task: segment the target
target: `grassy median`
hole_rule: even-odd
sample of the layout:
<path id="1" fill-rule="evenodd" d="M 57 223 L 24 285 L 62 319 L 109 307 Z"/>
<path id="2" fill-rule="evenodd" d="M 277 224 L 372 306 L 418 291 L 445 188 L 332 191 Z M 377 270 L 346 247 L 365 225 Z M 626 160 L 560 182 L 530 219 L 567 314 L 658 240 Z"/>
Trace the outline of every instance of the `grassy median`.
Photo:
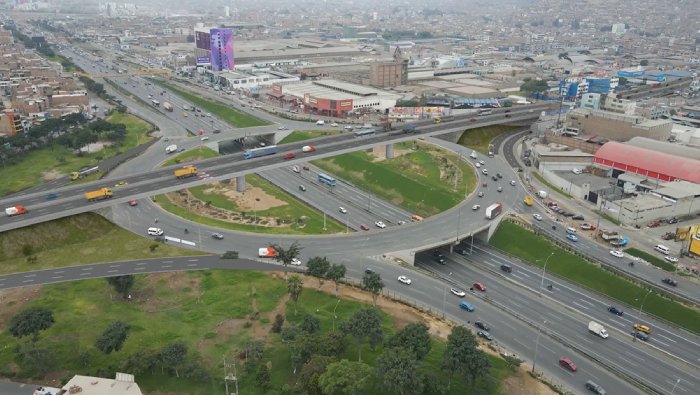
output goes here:
<path id="1" fill-rule="evenodd" d="M 294 131 L 280 141 L 278 144 L 284 144 L 302 141 L 316 138 L 325 136 L 334 135 L 342 133 L 342 131 L 338 130 L 310 130 L 306 131 Z"/>
<path id="2" fill-rule="evenodd" d="M 490 144 L 493 139 L 502 134 L 509 134 L 516 130 L 521 129 L 521 127 L 505 125 L 493 125 L 467 130 L 463 132 L 458 141 L 458 144 L 471 148 L 485 155 L 488 153 L 488 149 Z"/>

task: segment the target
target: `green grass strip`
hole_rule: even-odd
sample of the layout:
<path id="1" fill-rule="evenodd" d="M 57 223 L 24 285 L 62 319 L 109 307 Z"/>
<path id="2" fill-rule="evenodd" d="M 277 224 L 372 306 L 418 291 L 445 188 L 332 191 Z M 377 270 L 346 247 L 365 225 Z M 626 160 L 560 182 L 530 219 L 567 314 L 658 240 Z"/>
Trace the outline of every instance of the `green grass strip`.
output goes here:
<path id="1" fill-rule="evenodd" d="M 467 130 L 463 132 L 458 141 L 460 145 L 471 148 L 485 155 L 488 153 L 488 149 L 491 141 L 498 136 L 505 133 L 510 133 L 514 130 L 521 128 L 519 127 L 504 125 L 493 125 Z"/>
<path id="2" fill-rule="evenodd" d="M 648 262 L 653 265 L 662 269 L 673 273 L 676 269 L 674 265 L 666 261 L 648 253 L 634 248 L 629 248 L 624 251 L 633 256 L 638 257 Z"/>
<path id="3" fill-rule="evenodd" d="M 295 131 L 291 133 L 280 141 L 279 144 L 284 144 L 302 141 L 330 135 L 334 135 L 342 133 L 341 131 L 337 130 L 327 130 L 317 131 L 314 130 L 310 131 Z"/>

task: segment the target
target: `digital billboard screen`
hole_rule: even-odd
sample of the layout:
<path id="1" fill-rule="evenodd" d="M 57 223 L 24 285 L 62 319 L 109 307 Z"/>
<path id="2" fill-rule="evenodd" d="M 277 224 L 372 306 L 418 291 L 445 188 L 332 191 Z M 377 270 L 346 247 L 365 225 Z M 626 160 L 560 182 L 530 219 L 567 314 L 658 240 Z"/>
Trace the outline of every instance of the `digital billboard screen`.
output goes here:
<path id="1" fill-rule="evenodd" d="M 231 29 L 213 29 L 209 32 L 211 33 L 210 41 L 212 70 L 215 71 L 229 70 L 234 68 L 233 36 L 233 33 Z"/>

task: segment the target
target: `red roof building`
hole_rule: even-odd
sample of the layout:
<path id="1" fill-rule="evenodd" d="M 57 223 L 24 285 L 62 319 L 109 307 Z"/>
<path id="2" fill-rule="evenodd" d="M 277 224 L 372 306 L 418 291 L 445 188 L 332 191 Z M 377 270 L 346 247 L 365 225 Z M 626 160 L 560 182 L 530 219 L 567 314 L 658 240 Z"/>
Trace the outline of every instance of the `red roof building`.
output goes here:
<path id="1" fill-rule="evenodd" d="M 626 172 L 659 179 L 663 181 L 673 181 L 678 179 L 700 184 L 700 160 L 696 160 L 620 143 L 616 142 L 608 142 L 597 151 L 594 158 L 594 163 Z"/>

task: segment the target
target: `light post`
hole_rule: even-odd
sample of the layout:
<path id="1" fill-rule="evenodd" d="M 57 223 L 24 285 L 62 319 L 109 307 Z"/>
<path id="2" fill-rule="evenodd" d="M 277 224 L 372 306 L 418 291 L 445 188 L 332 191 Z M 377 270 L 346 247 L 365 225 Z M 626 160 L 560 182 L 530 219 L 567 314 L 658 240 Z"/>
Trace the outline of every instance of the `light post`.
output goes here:
<path id="1" fill-rule="evenodd" d="M 543 271 L 541 280 L 540 291 L 540 296 L 542 293 L 542 289 L 544 285 L 544 281 L 546 270 L 547 265 L 549 260 L 554 254 L 554 252 L 552 252 L 545 261 L 543 268 Z M 536 260 L 536 262 L 539 262 L 539 260 Z"/>
<path id="2" fill-rule="evenodd" d="M 643 306 L 644 304 L 646 299 L 648 296 L 652 291 L 650 288 L 646 294 L 644 298 L 643 297 L 642 302 L 639 309 L 639 317 L 641 321 L 641 317 Z"/>
<path id="3" fill-rule="evenodd" d="M 539 343 L 540 336 L 542 331 L 542 325 L 544 325 L 548 322 L 544 319 L 543 323 L 538 326 L 538 334 L 536 342 L 536 345 L 534 353 L 533 362 L 532 373 L 534 373 L 535 372 L 536 360 Z"/>
<path id="4" fill-rule="evenodd" d="M 672 395 L 673 395 L 674 392 L 676 388 L 680 381 L 680 379 L 679 377 L 673 387 L 671 394 Z"/>

